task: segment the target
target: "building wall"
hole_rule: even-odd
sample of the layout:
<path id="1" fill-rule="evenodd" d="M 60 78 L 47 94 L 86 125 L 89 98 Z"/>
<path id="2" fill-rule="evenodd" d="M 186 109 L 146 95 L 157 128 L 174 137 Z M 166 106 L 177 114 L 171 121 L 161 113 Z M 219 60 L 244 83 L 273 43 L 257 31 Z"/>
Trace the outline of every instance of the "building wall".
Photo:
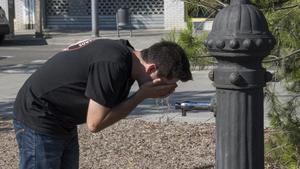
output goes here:
<path id="1" fill-rule="evenodd" d="M 25 30 L 23 29 L 25 29 L 24 14 L 24 8 L 25 8 L 24 4 L 24 0 L 15 0 L 15 16 L 14 23 L 15 31 Z M 5 12 L 8 19 L 8 1 L 10 0 L 0 0 L 0 5 L 5 11 Z"/>
<path id="2" fill-rule="evenodd" d="M 23 30 L 25 29 L 24 20 L 24 8 L 25 8 L 24 4 L 24 0 L 15 0 L 15 23 L 14 21 L 15 25 L 15 30 L 18 31 Z"/>
<path id="3" fill-rule="evenodd" d="M 8 17 L 8 4 L 7 0 L 0 0 L 0 5 L 2 9 L 4 9 L 7 19 Z"/>
<path id="4" fill-rule="evenodd" d="M 183 29 L 185 26 L 186 25 L 184 19 L 184 2 L 180 0 L 164 0 L 164 26 L 166 30 L 177 29 Z"/>
<path id="5" fill-rule="evenodd" d="M 185 27 L 184 14 L 184 2 L 180 0 L 145 0 L 141 1 L 132 1 L 134 2 L 138 5 L 143 4 L 147 2 L 147 8 L 149 8 L 145 14 L 148 14 L 149 10 L 151 12 L 154 7 L 156 4 L 153 4 L 154 6 L 148 5 L 148 4 L 152 4 L 152 2 L 154 2 L 160 5 L 159 1 L 163 2 L 163 11 L 155 11 L 159 13 L 152 15 L 153 16 L 158 16 L 159 18 L 159 14 L 163 15 L 162 22 L 164 22 L 162 26 L 166 29 L 169 30 L 176 28 L 174 29 L 181 29 Z M 24 30 L 28 21 L 26 20 L 25 11 L 25 1 L 29 1 L 27 0 L 15 0 L 15 29 L 16 31 L 20 30 Z M 9 0 L 0 0 L 0 4 L 5 10 L 8 15 L 7 1 Z M 70 8 L 70 13 L 81 13 L 83 12 L 76 8 Z M 99 12 L 100 15 L 105 12 L 105 10 L 111 10 L 110 8 L 106 9 L 101 8 Z M 71 2 L 76 1 L 78 1 L 80 4 L 86 1 L 90 3 L 90 0 L 79 1 L 77 0 L 67 0 Z M 50 0 L 46 2 L 50 2 L 52 1 L 63 2 L 67 2 L 66 0 L 62 1 L 58 0 Z M 91 8 L 87 8 L 89 9 L 84 11 L 85 12 L 89 13 Z M 49 6 L 46 10 L 47 11 L 52 10 Z M 135 14 L 138 14 L 143 11 L 139 11 Z M 69 5 L 72 6 L 73 2 Z M 138 8 L 138 9 L 142 9 L 143 8 Z M 145 9 L 145 8 L 144 6 L 143 9 Z M 103 9 L 104 11 L 102 12 Z"/>

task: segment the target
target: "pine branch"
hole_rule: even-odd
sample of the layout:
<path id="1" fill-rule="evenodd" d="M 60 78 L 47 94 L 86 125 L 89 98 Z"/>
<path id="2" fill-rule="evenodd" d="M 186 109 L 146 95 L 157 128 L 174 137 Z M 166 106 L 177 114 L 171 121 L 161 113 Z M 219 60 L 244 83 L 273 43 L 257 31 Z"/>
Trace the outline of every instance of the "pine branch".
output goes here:
<path id="1" fill-rule="evenodd" d="M 298 7 L 299 8 L 300 8 L 300 4 L 296 5 L 294 5 L 285 7 L 277 8 L 273 9 L 276 11 L 289 9 Z"/>
<path id="2" fill-rule="evenodd" d="M 200 7 L 213 9 L 216 13 L 219 9 L 220 8 L 217 8 L 209 4 L 204 1 L 203 0 L 201 5 L 201 3 L 196 3 L 186 0 L 181 0 L 184 2 L 194 5 Z"/>
<path id="3" fill-rule="evenodd" d="M 268 155 L 274 151 L 279 149 L 283 149 L 286 145 L 287 147 L 287 144 L 283 144 L 285 145 L 278 146 L 274 148 L 267 152 L 266 151 L 266 155 Z"/>
<path id="4" fill-rule="evenodd" d="M 218 0 L 215 1 L 220 4 L 224 7 L 227 7 L 229 5 Z"/>
<path id="5" fill-rule="evenodd" d="M 199 7 L 208 8 L 206 7 L 211 8 L 209 6 L 205 6 L 197 3 L 191 2 L 187 0 L 182 0 L 183 2 L 194 5 Z M 213 9 L 213 8 L 212 7 L 212 9 Z"/>
<path id="6" fill-rule="evenodd" d="M 298 49 L 294 51 L 288 55 L 283 57 L 279 57 L 275 59 L 272 59 L 263 61 L 263 63 L 268 63 L 276 61 L 279 61 L 290 57 L 296 54 L 300 53 L 300 49 Z"/>

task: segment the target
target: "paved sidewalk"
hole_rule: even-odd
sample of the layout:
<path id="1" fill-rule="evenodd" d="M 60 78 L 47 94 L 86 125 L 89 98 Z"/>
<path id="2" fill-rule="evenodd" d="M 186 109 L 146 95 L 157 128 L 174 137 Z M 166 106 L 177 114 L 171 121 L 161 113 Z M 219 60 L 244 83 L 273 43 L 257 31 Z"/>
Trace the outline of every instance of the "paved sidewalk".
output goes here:
<path id="1" fill-rule="evenodd" d="M 30 30 L 26 30 L 28 31 L 16 32 L 16 33 L 13 41 L 19 44 L 30 44 L 30 43 L 34 44 L 57 45 L 66 45 L 80 41 L 86 39 L 93 38 L 90 31 L 75 31 L 61 32 L 57 32 L 51 31 L 44 34 L 45 38 L 34 38 L 34 31 Z M 104 38 L 115 39 L 128 39 L 137 50 L 143 49 L 150 46 L 154 43 L 159 41 L 167 35 L 169 31 L 157 29 L 151 30 L 152 29 L 146 30 L 140 29 L 138 30 L 133 30 L 133 34 L 131 38 L 129 35 L 129 31 L 122 30 L 118 38 L 116 31 L 112 30 L 106 30 L 100 31 L 100 36 L 96 38 L 106 39 Z"/>
<path id="2" fill-rule="evenodd" d="M 194 80 L 186 83 L 179 83 L 176 92 L 170 96 L 168 103 L 164 100 L 160 99 L 147 99 L 134 110 L 128 118 L 134 118 L 152 121 L 165 121 L 169 120 L 176 121 L 192 123 L 205 122 L 214 122 L 213 113 L 206 111 L 192 111 L 187 113 L 187 116 L 183 117 L 181 115 L 181 110 L 175 110 L 174 105 L 176 102 L 180 102 L 188 100 L 196 101 L 203 100 L 208 100 L 212 98 L 215 94 L 215 90 L 210 81 L 208 80 L 207 75 L 208 71 L 197 71 L 193 73 Z M 1 94 L 0 101 L 0 118 L 5 117 L 11 115 L 13 103 L 19 89 L 25 81 L 31 74 L 9 73 L 0 73 L 0 90 Z M 132 93 L 138 90 L 138 85 L 135 83 L 132 88 L 131 93 Z M 170 103 L 170 107 L 166 106 Z"/>
<path id="3" fill-rule="evenodd" d="M 174 93 L 170 97 L 166 99 L 147 99 L 134 110 L 131 114 L 130 118 L 137 118 L 145 120 L 154 121 L 174 121 L 191 123 L 208 122 L 208 123 L 215 122 L 214 114 L 209 111 L 202 111 L 196 110 L 187 112 L 187 116 L 182 116 L 181 110 L 176 110 L 174 106 L 176 102 L 191 101 L 208 101 L 212 99 L 215 95 L 215 89 L 211 82 L 208 78 L 208 69 L 203 71 L 194 71 L 192 72 L 194 80 L 184 83 L 180 82 L 178 83 L 178 87 Z M 135 83 L 131 91 L 135 91 L 139 88 Z"/>

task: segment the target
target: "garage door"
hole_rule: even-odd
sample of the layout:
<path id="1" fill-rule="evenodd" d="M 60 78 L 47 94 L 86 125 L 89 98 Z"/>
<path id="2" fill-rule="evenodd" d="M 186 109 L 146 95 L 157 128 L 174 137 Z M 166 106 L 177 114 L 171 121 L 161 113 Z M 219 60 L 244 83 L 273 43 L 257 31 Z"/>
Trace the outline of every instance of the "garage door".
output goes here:
<path id="1" fill-rule="evenodd" d="M 98 9 L 99 29 L 115 29 L 116 25 L 115 14 L 118 8 L 124 7 L 130 9 L 132 18 L 132 23 L 135 28 L 142 28 L 146 29 L 153 28 L 164 28 L 164 4 L 163 0 L 98 0 Z M 46 0 L 46 27 L 50 29 L 91 29 L 91 0 Z"/>

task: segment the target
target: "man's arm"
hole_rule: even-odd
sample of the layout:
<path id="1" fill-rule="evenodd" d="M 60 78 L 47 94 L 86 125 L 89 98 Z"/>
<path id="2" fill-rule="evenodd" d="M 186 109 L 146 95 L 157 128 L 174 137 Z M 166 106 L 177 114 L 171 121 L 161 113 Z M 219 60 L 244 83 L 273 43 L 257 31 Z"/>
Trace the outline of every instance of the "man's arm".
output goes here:
<path id="1" fill-rule="evenodd" d="M 111 109 L 101 105 L 91 99 L 90 99 L 87 118 L 87 123 L 88 129 L 92 132 L 98 132 L 103 129 L 113 124 L 121 119 L 125 117 L 140 103 L 144 100 L 143 97 L 138 94 L 136 94 L 126 100 L 114 108 Z"/>
<path id="2" fill-rule="evenodd" d="M 97 132 L 113 124 L 121 119 L 125 117 L 140 103 L 145 99 L 148 98 L 160 98 L 168 96 L 177 86 L 176 84 L 161 84 L 160 80 L 155 80 L 152 82 L 150 82 L 142 86 L 141 87 L 135 94 L 126 100 L 115 107 L 111 109 L 101 105 L 91 99 L 90 100 L 88 108 L 87 119 L 87 123 L 88 129 L 92 132 Z"/>

